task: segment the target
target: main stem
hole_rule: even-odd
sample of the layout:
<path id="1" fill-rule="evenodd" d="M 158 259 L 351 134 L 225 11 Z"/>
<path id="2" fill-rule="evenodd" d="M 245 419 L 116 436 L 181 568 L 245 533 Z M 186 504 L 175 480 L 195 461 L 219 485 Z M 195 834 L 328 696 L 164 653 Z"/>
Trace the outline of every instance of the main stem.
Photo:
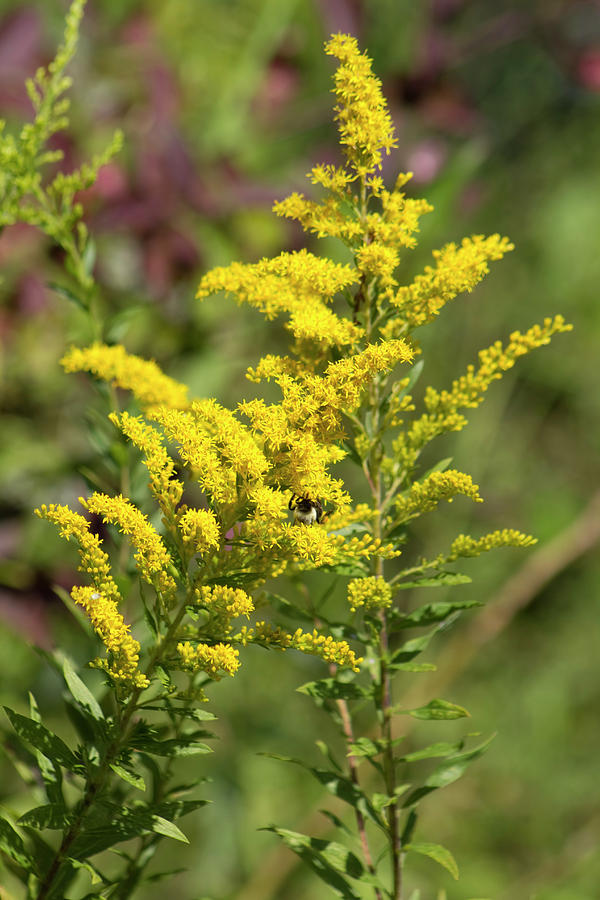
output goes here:
<path id="1" fill-rule="evenodd" d="M 379 636 L 379 650 L 380 670 L 379 674 L 380 702 L 379 713 L 382 737 L 385 743 L 383 766 L 386 790 L 388 797 L 395 797 L 396 775 L 392 741 L 392 698 L 390 673 L 387 664 L 389 656 L 389 639 L 386 613 L 384 608 L 379 613 L 381 625 Z M 365 473 L 372 495 L 375 514 L 373 526 L 373 536 L 381 541 L 383 537 L 383 518 L 386 506 L 381 471 L 381 459 L 383 452 L 381 440 L 377 437 L 365 466 Z M 402 900 L 402 868 L 403 858 L 400 834 L 400 813 L 396 799 L 387 808 L 388 834 L 391 854 L 393 890 L 391 896 L 392 900 Z M 365 323 L 366 341 L 371 342 L 375 331 L 377 310 L 371 307 L 374 300 L 373 283 L 368 287 L 363 283 L 360 290 L 365 302 Z M 373 433 L 378 436 L 379 426 L 379 414 L 382 390 L 380 382 L 376 376 L 370 387 L 369 402 Z M 366 229 L 367 215 L 367 194 L 365 181 L 361 178 L 360 203 L 360 217 L 365 226 L 364 243 L 369 244 L 371 237 Z M 373 575 L 384 578 L 384 560 L 379 556 L 374 560 Z"/>

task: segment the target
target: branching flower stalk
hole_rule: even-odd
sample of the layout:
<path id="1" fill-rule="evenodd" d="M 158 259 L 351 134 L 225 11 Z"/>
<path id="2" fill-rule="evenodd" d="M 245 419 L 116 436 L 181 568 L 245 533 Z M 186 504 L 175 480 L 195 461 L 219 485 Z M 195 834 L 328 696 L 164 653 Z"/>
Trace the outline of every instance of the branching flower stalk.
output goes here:
<path id="1" fill-rule="evenodd" d="M 352 262 L 343 265 L 304 250 L 246 265 L 237 263 L 208 272 L 199 283 L 198 300 L 223 290 L 272 319 L 282 314 L 292 339 L 288 355 L 264 357 L 246 373 L 251 382 L 275 381 L 281 400 L 244 399 L 232 411 L 211 398 L 190 399 L 187 387 L 122 347 L 102 342 L 103 324 L 88 347 L 70 347 L 61 362 L 66 372 L 84 372 L 101 385 L 112 407 L 107 422 L 115 442 L 126 442 L 134 473 L 146 469 L 147 495 L 137 504 L 128 495 L 129 469 L 120 453 L 111 460 L 114 491 L 91 478 L 90 495 L 79 500 L 85 516 L 65 504 L 43 504 L 37 512 L 78 548 L 81 582 L 71 589 L 72 604 L 82 609 L 99 649 L 89 665 L 102 673 L 106 689 L 100 703 L 62 655 L 54 654 L 79 737 L 73 749 L 43 724 L 33 696 L 28 717 L 7 709 L 20 770 L 29 770 L 30 784 L 43 784 L 45 802 L 22 815 L 0 818 L 0 853 L 29 900 L 63 900 L 76 879 L 91 878 L 91 896 L 127 900 L 148 876 L 146 869 L 161 838 L 188 841 L 174 821 L 202 806 L 204 798 L 181 799 L 172 782 L 179 757 L 208 753 L 205 701 L 218 702 L 218 681 L 238 675 L 248 646 L 312 654 L 329 666 L 329 675 L 300 688 L 334 717 L 344 750 L 326 748 L 331 770 L 294 759 L 352 809 L 362 859 L 344 845 L 270 826 L 338 895 L 357 900 L 356 883 L 380 900 L 403 900 L 404 861 L 411 852 L 427 855 L 458 876 L 453 855 L 438 844 L 413 841 L 419 803 L 429 793 L 454 781 L 490 744 L 440 743 L 400 756 L 392 725 L 396 713 L 424 720 L 454 719 L 469 715 L 462 707 L 437 697 L 419 709 L 397 710 L 392 693 L 395 676 L 432 668 L 414 661 L 442 626 L 477 602 L 453 598 L 410 608 L 399 600 L 407 588 L 463 584 L 471 579 L 448 568 L 458 560 L 504 546 L 528 546 L 534 539 L 509 528 L 476 538 L 460 534 L 436 559 L 399 563 L 411 520 L 460 495 L 482 501 L 473 479 L 443 462 L 421 473 L 420 454 L 437 436 L 466 426 L 465 409 L 478 407 L 488 387 L 523 355 L 568 328 L 560 315 L 493 345 L 445 391 L 427 387 L 419 411 L 411 393 L 423 369 L 413 331 L 433 321 L 450 300 L 474 287 L 513 245 L 500 235 L 470 237 L 434 253 L 434 264 L 407 286 L 399 282 L 401 255 L 415 246 L 420 216 L 432 210 L 427 201 L 408 197 L 403 189 L 411 175 L 400 175 L 390 191 L 376 172 L 396 142 L 380 83 L 353 37 L 334 34 L 325 50 L 340 61 L 333 81 L 344 165 L 316 166 L 308 177 L 326 193 L 320 202 L 296 193 L 274 206 L 278 215 L 297 219 L 308 233 L 341 239 Z M 36 78 L 35 122 L 17 138 L 1 136 L 0 225 L 24 220 L 39 227 L 67 252 L 67 266 L 81 292 L 62 291 L 89 312 L 95 291 L 89 242 L 74 193 L 91 182 L 117 144 L 90 166 L 45 182 L 40 171 L 50 158 L 43 144 L 64 123 L 65 66 L 74 51 L 84 0 L 74 0 L 57 60 Z M 371 503 L 354 503 L 335 465 L 345 459 L 355 463 L 367 483 Z M 399 784 L 398 772 L 406 762 L 444 760 L 416 785 Z M 103 854 L 120 842 L 138 842 L 116 875 L 105 872 Z M 320 570 L 329 587 L 315 604 L 302 581 L 308 570 Z M 355 703 L 368 704 L 378 731 L 360 734 L 352 717 Z M 342 620 L 325 606 L 340 580 L 348 600 Z M 368 761 L 377 783 L 362 777 L 361 762 Z M 299 586 L 297 596 L 281 599 L 290 582 Z M 316 621 L 312 632 L 297 625 L 309 615 Z M 140 611 L 133 623 L 125 622 L 125 608 Z M 405 629 L 418 629 L 418 637 L 404 642 Z M 72 785 L 67 797 L 62 789 L 65 775 Z M 103 538 L 92 526 L 101 519 Z"/>

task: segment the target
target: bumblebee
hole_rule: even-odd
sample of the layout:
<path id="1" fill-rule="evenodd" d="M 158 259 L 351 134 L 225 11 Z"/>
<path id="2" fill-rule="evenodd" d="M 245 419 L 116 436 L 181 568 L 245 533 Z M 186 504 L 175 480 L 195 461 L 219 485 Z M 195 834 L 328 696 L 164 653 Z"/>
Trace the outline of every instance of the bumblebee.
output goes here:
<path id="1" fill-rule="evenodd" d="M 322 504 L 319 500 L 314 500 L 293 494 L 288 503 L 288 508 L 293 512 L 294 520 L 294 524 L 310 525 L 324 521 L 325 516 Z"/>

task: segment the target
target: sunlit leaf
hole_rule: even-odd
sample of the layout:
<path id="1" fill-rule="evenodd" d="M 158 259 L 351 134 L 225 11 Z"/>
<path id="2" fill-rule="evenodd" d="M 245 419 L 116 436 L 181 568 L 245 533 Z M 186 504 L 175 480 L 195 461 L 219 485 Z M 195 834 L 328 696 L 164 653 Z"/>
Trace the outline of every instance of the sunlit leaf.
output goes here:
<path id="1" fill-rule="evenodd" d="M 459 877 L 459 871 L 455 860 L 449 850 L 441 845 L 432 843 L 423 842 L 407 844 L 402 848 L 407 852 L 415 852 L 429 857 L 445 868 L 452 876 L 456 881 Z"/>

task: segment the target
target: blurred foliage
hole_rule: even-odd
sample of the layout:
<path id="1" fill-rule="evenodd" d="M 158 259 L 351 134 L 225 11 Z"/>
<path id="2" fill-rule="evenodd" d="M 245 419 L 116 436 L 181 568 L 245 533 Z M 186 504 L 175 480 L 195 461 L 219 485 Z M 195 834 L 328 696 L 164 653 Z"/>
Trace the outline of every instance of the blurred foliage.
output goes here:
<path id="1" fill-rule="evenodd" d="M 90 0 L 81 49 L 73 66 L 72 129 L 59 139 L 69 169 L 104 146 L 117 125 L 125 131 L 125 149 L 83 199 L 98 247 L 97 275 L 112 317 L 112 335 L 190 385 L 194 392 L 232 402 L 248 390 L 240 373 L 261 354 L 278 349 L 278 331 L 225 300 L 200 306 L 191 299 L 200 272 L 235 258 L 250 260 L 299 244 L 298 232 L 267 213 L 273 200 L 295 188 L 305 190 L 303 175 L 317 159 L 333 158 L 328 66 L 321 44 L 331 31 L 352 31 L 369 51 L 390 99 L 402 146 L 389 167 L 414 170 L 414 189 L 436 205 L 435 225 L 426 221 L 420 247 L 433 247 L 475 231 L 508 233 L 518 248 L 471 297 L 459 299 L 426 340 L 437 367 L 426 380 L 442 386 L 493 338 L 559 311 L 575 324 L 575 332 L 548 352 L 528 358 L 492 391 L 467 430 L 447 442 L 447 453 L 472 472 L 487 502 L 472 509 L 456 503 L 443 526 L 448 532 L 493 529 L 506 520 L 546 541 L 563 534 L 597 490 L 600 402 L 597 355 L 600 211 L 600 15 L 592 0 L 427 0 L 193 0 Z M 498 900 L 595 900 L 600 874 L 597 846 L 600 826 L 595 800 L 599 662 L 593 644 L 599 594 L 598 560 L 590 552 L 560 571 L 454 682 L 449 696 L 472 710 L 474 731 L 499 732 L 491 750 L 465 780 L 436 800 L 436 831 L 460 861 L 461 882 L 447 885 L 447 900 L 483 895 Z M 20 708 L 26 686 L 59 715 L 59 684 L 45 678 L 24 643 L 61 643 L 79 660 L 89 653 L 50 587 L 70 583 L 75 560 L 30 514 L 40 501 L 72 501 L 84 488 L 82 471 L 96 452 L 84 433 L 89 388 L 56 365 L 64 348 L 82 335 L 80 315 L 47 287 L 61 269 L 55 248 L 27 228 L 16 227 L 0 236 L 3 419 L 0 431 L 0 679 L 3 701 Z M 274 820 L 298 830 L 319 802 L 309 778 L 254 755 L 264 750 L 318 758 L 307 736 L 324 727 L 308 700 L 292 690 L 317 673 L 307 661 L 266 655 L 257 648 L 235 685 L 220 685 L 221 703 L 231 691 L 220 753 L 206 763 L 215 804 L 197 818 L 198 862 L 173 885 L 181 897 L 284 898 L 325 897 L 316 881 L 260 827 Z M 30 116 L 23 80 L 49 58 L 61 29 L 67 2 L 0 0 L 0 109 L 11 124 Z M 472 564 L 478 598 L 491 599 L 522 560 L 510 552 Z M 438 870 L 424 859 L 419 871 L 423 900 L 435 897 Z M 425 519 L 412 537 L 425 554 L 433 541 Z M 11 765 L 1 759 L 2 801 L 11 791 Z M 407 279 L 429 260 L 406 259 Z M 423 722 L 419 727 L 433 740 L 435 726 Z M 181 849 L 170 846 L 174 865 Z"/>

